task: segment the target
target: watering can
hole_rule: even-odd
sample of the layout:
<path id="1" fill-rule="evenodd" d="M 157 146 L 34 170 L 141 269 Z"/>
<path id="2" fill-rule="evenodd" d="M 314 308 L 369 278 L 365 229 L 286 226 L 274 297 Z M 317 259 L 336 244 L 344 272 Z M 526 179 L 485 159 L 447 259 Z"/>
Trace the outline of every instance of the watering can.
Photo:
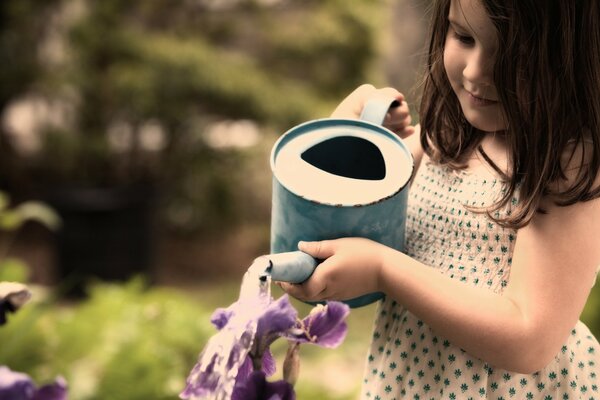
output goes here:
<path id="1" fill-rule="evenodd" d="M 348 237 L 364 237 L 402 251 L 404 247 L 406 210 L 409 183 L 414 167 L 412 155 L 403 141 L 395 134 L 381 125 L 390 107 L 399 105 L 396 100 L 375 98 L 367 101 L 359 120 L 329 118 L 310 121 L 294 127 L 283 134 L 273 146 L 270 159 L 272 173 L 271 248 L 270 263 L 268 272 L 273 280 L 300 283 L 308 279 L 320 262 L 305 253 L 296 250 L 299 241 L 316 241 Z M 384 294 L 378 292 L 343 301 L 351 307 L 360 307 L 381 299 Z"/>

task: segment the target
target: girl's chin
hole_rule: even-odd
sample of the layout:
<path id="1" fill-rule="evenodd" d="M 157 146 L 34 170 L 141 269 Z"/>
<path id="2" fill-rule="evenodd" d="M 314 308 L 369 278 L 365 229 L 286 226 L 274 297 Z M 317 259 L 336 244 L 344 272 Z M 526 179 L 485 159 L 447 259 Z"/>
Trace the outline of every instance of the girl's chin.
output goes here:
<path id="1" fill-rule="evenodd" d="M 463 113 L 467 121 L 476 129 L 486 132 L 497 132 L 506 130 L 507 126 L 505 119 L 501 114 L 502 113 L 498 109 L 494 110 L 491 108 L 484 110 L 475 110 L 462 106 Z M 494 106 L 495 109 L 498 106 Z"/>

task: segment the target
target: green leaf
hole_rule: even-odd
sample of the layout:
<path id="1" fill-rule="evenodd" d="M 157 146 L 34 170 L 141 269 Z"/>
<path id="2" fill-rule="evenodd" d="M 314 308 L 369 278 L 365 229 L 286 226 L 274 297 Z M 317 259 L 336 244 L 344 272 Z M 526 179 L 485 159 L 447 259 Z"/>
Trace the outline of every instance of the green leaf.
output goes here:
<path id="1" fill-rule="evenodd" d="M 29 280 L 30 271 L 28 265 L 23 261 L 19 259 L 15 258 L 7 258 L 0 261 L 0 281 L 5 281 L 25 283 Z"/>
<path id="2" fill-rule="evenodd" d="M 22 225 L 24 221 L 22 215 L 18 212 L 14 210 L 5 210 L 0 213 L 0 230 L 9 231 L 14 231 L 19 229 Z"/>
<path id="3" fill-rule="evenodd" d="M 4 192 L 0 191 L 0 212 L 1 212 L 7 208 L 8 208 L 10 202 L 10 198 Z"/>
<path id="4" fill-rule="evenodd" d="M 44 225 L 50 229 L 55 230 L 61 226 L 61 220 L 57 213 L 50 207 L 43 202 L 33 201 L 30 201 L 20 204 L 16 209 L 23 221 L 30 220 L 36 221 Z"/>

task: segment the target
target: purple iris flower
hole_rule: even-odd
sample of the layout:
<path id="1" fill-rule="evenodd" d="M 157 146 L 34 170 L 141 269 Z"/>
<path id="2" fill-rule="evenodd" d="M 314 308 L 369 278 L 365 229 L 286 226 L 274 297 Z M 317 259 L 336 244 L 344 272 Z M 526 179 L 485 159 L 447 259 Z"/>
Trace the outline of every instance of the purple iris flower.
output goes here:
<path id="1" fill-rule="evenodd" d="M 253 371 L 245 381 L 237 383 L 232 396 L 232 400 L 295 400 L 295 394 L 292 385 L 283 380 L 272 382 L 267 381 L 265 373 L 262 371 Z"/>
<path id="2" fill-rule="evenodd" d="M 261 312 L 257 314 L 248 309 L 253 306 L 246 305 L 240 302 L 236 302 L 227 308 L 220 308 L 215 311 L 211 317 L 211 321 L 216 328 L 220 330 L 224 328 L 229 322 L 233 316 L 243 313 L 254 314 L 257 324 L 256 336 L 259 338 L 270 339 L 274 339 L 280 336 L 296 323 L 297 317 L 297 312 L 290 303 L 288 295 L 286 294 L 274 301 L 269 302 L 268 306 Z"/>
<path id="3" fill-rule="evenodd" d="M 298 345 L 302 343 L 312 343 L 324 347 L 337 347 L 344 339 L 348 330 L 345 320 L 349 313 L 349 308 L 345 303 L 333 302 L 315 307 L 307 317 L 302 320 L 298 319 L 297 312 L 291 304 L 288 295 L 285 294 L 276 300 L 269 297 L 258 301 L 247 298 L 238 301 L 227 308 L 219 308 L 212 314 L 211 321 L 219 331 L 210 339 L 189 376 L 186 387 L 179 397 L 185 399 L 193 399 L 218 396 L 224 393 L 236 400 L 295 400 L 293 385 L 299 369 Z M 276 368 L 274 359 L 269 347 L 279 337 L 287 338 L 292 344 L 284 366 L 284 380 L 270 383 L 266 378 L 274 374 Z"/>
<path id="4" fill-rule="evenodd" d="M 15 372 L 4 366 L 0 366 L 0 400 L 67 400 L 67 387 L 66 382 L 63 378 L 59 377 L 52 383 L 37 388 L 31 378 L 27 375 L 23 373 Z"/>
<path id="5" fill-rule="evenodd" d="M 262 361 L 262 370 L 269 376 L 275 372 L 275 362 L 269 349 L 270 344 L 285 333 L 297 323 L 297 312 L 290 303 L 288 295 L 286 294 L 276 300 L 270 302 L 266 308 L 260 313 L 255 315 L 256 321 L 256 327 L 255 340 L 251 351 L 243 365 L 243 367 L 252 366 L 246 362 L 252 357 L 256 358 L 259 357 Z M 220 330 L 223 329 L 234 315 L 242 313 L 250 313 L 244 305 L 239 302 L 237 302 L 225 309 L 220 308 L 215 311 L 211 317 L 211 321 L 216 328 Z M 247 376 L 252 370 L 243 370 L 248 371 Z"/>
<path id="6" fill-rule="evenodd" d="M 333 348 L 342 343 L 345 338 L 347 331 L 347 325 L 345 320 L 350 311 L 349 306 L 343 303 L 334 301 L 330 301 L 325 305 L 318 305 L 312 309 L 308 316 L 302 320 L 298 321 L 294 329 L 289 330 L 286 336 L 287 339 L 301 343 L 311 343 L 316 344 L 322 347 Z"/>
<path id="7" fill-rule="evenodd" d="M 271 343 L 295 325 L 297 318 L 297 312 L 290 303 L 288 296 L 285 295 L 274 301 L 270 299 L 265 303 L 249 301 L 239 301 L 224 309 L 217 309 L 211 317 L 211 321 L 220 332 L 216 336 L 221 334 L 227 340 L 231 339 L 229 328 L 234 331 L 242 325 L 246 329 L 237 342 L 229 349 L 230 353 L 227 357 L 226 368 L 238 365 L 238 369 L 235 378 L 235 385 L 246 380 L 254 370 L 262 370 L 268 377 L 275 372 L 275 362 L 269 348 Z M 219 359 L 223 354 L 207 354 L 203 352 L 188 378 L 186 387 L 179 397 L 184 399 L 207 396 L 218 391 L 225 378 L 216 371 Z M 209 340 L 208 347 L 212 345 Z M 250 329 L 254 325 L 255 330 Z"/>

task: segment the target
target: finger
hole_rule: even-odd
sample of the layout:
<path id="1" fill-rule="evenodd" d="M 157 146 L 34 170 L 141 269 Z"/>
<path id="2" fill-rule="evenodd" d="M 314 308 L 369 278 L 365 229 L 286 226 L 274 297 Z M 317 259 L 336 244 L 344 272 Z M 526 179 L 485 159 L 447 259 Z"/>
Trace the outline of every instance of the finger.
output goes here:
<path id="1" fill-rule="evenodd" d="M 408 116 L 401 120 L 395 120 L 383 125 L 387 128 L 394 131 L 399 130 L 401 130 L 408 127 L 412 125 L 412 116 Z"/>
<path id="2" fill-rule="evenodd" d="M 407 116 L 410 115 L 410 108 L 407 102 L 406 101 L 402 101 L 402 102 L 397 104 L 397 105 L 390 107 L 389 112 L 385 116 L 391 119 L 403 119 Z"/>
<path id="3" fill-rule="evenodd" d="M 391 87 L 386 87 L 379 90 L 378 96 L 388 98 L 390 97 L 395 99 L 398 103 L 399 104 L 405 103 L 405 99 L 403 94 L 396 89 Z"/>
<path id="4" fill-rule="evenodd" d="M 326 287 L 323 283 L 316 280 L 311 279 L 305 283 L 299 284 L 294 284 L 283 282 L 281 284 L 282 289 L 291 296 L 299 300 L 304 301 L 320 301 L 324 299 L 324 295 L 326 292 Z"/>
<path id="5" fill-rule="evenodd" d="M 335 251 L 333 241 L 329 240 L 312 242 L 300 241 L 298 244 L 298 249 L 318 259 L 325 259 L 333 255 Z"/>
<path id="6" fill-rule="evenodd" d="M 361 113 L 365 103 L 366 99 L 373 97 L 377 90 L 373 85 L 369 84 L 363 84 L 353 91 L 345 100 L 355 99 L 359 100 L 354 102 L 354 106 L 352 109 L 352 115 L 357 118 Z M 343 101 L 339 108 L 343 107 L 344 103 Z M 338 111 L 336 109 L 335 115 Z"/>
<path id="7" fill-rule="evenodd" d="M 408 115 L 396 115 L 391 117 L 387 115 L 384 121 L 383 125 L 389 129 L 393 129 L 402 128 L 408 126 L 412 124 L 412 116 Z"/>
<path id="8" fill-rule="evenodd" d="M 403 129 L 398 131 L 395 131 L 395 133 L 403 139 L 404 139 L 412 135 L 416 132 L 416 128 L 413 126 L 408 126 Z"/>
<path id="9" fill-rule="evenodd" d="M 279 282 L 278 284 L 281 288 L 283 290 L 289 295 L 300 300 L 304 300 L 303 291 L 301 287 L 300 286 L 302 285 L 287 283 L 289 282 Z"/>
<path id="10" fill-rule="evenodd" d="M 403 101 L 405 100 L 404 95 L 396 89 L 392 87 L 386 87 L 378 89 L 370 84 L 363 84 L 353 92 L 363 101 L 360 105 L 360 110 L 357 110 L 359 115 L 368 100 L 374 98 L 385 99 L 392 98 L 396 100 L 395 107 L 407 102 Z"/>

